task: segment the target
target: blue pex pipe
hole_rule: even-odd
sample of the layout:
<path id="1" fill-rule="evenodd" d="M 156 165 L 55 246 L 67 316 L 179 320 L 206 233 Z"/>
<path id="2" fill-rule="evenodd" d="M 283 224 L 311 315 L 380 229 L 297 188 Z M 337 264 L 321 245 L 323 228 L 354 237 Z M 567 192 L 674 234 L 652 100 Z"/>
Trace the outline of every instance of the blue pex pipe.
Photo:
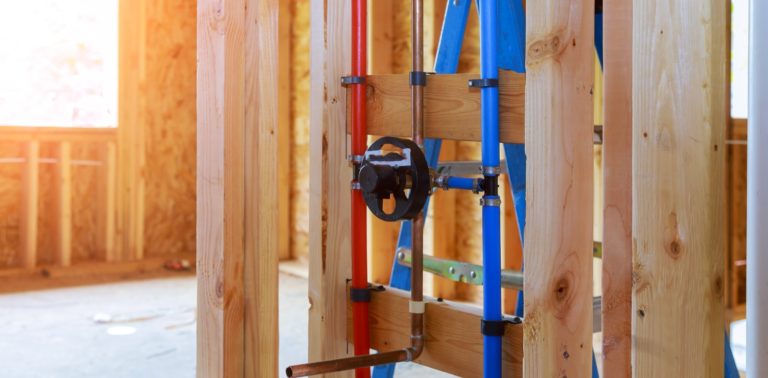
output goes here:
<path id="1" fill-rule="evenodd" d="M 501 300 L 501 260 L 500 237 L 500 216 L 499 197 L 494 193 L 485 193 L 482 214 L 484 283 L 483 288 L 483 320 L 488 321 L 502 321 Z M 482 163 L 486 177 L 499 175 L 485 170 L 499 167 L 498 87 L 491 86 L 481 88 L 481 139 Z M 497 0 L 479 0 L 481 59 L 481 79 L 498 79 L 497 50 Z M 483 360 L 484 378 L 501 378 L 501 336 L 483 335 L 484 353 Z"/>
<path id="2" fill-rule="evenodd" d="M 475 189 L 476 179 L 472 178 L 458 177 L 448 177 L 447 182 L 447 187 L 451 189 L 456 189 L 471 190 Z"/>

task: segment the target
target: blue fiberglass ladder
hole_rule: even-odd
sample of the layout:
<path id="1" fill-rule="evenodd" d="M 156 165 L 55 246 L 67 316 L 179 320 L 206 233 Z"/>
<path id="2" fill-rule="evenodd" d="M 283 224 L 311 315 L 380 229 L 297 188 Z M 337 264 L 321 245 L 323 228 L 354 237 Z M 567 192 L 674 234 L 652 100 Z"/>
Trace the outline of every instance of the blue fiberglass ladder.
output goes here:
<path id="1" fill-rule="evenodd" d="M 498 23 L 497 50 L 499 68 L 525 73 L 525 16 L 521 0 L 499 0 L 497 12 Z M 459 58 L 472 0 L 448 0 L 434 68 L 435 73 L 442 74 L 456 73 L 459 62 Z M 508 174 L 521 239 L 523 239 L 526 215 L 526 160 L 524 144 L 504 144 Z M 410 267 L 398 263 L 396 257 L 393 262 L 389 286 L 410 291 Z M 428 138 L 425 142 L 425 152 L 430 168 L 437 169 L 441 140 Z M 402 221 L 397 245 L 398 249 L 411 247 L 411 221 Z M 726 338 L 725 378 L 735 378 L 739 377 L 727 337 Z M 595 45 L 598 56 L 602 65 L 602 34 L 603 29 L 602 13 L 595 15 Z M 393 378 L 395 369 L 395 364 L 374 367 L 373 378 Z M 523 292 L 519 290 L 515 316 L 523 317 Z M 592 377 L 598 378 L 598 373 L 593 352 Z M 423 210 L 426 214 L 429 204 L 428 199 Z"/>

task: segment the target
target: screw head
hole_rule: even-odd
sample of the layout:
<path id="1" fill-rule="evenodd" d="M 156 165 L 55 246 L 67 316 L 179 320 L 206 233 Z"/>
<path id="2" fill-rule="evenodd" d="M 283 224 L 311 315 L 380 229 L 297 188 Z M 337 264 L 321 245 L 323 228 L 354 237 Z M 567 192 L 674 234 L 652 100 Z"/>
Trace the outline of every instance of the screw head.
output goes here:
<path id="1" fill-rule="evenodd" d="M 455 274 L 455 268 L 451 266 L 450 268 L 449 266 L 449 273 L 451 274 Z"/>
<path id="2" fill-rule="evenodd" d="M 477 274 L 475 271 L 471 271 L 470 273 L 470 277 L 473 279 L 475 279 L 477 275 Z"/>

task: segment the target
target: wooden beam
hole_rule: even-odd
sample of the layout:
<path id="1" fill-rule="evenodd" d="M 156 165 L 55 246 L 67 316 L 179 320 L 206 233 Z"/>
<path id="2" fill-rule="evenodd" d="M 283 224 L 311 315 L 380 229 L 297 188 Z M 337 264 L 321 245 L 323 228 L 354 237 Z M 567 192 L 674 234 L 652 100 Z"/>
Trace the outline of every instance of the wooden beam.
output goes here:
<path id="1" fill-rule="evenodd" d="M 273 376 L 277 373 L 277 264 L 278 256 L 277 225 L 278 215 L 274 205 L 278 200 L 276 189 L 267 178 L 277 176 L 278 155 L 276 128 L 278 124 L 278 103 L 274 95 L 278 90 L 278 0 L 199 0 L 198 5 L 198 132 L 197 210 L 198 322 L 197 377 L 250 377 Z"/>
<path id="2" fill-rule="evenodd" d="M 384 1 L 368 0 L 368 62 L 369 74 L 390 74 L 392 70 L 393 9 L 394 5 L 392 1 Z M 368 235 L 368 250 L 370 281 L 383 284 L 389 283 L 400 227 L 400 222 L 387 222 L 380 219 L 368 211 L 367 215 Z M 394 199 L 384 200 L 383 206 L 388 210 L 394 209 Z"/>
<path id="3" fill-rule="evenodd" d="M 350 0 L 335 1 L 311 0 L 310 95 L 310 203 L 309 226 L 310 237 L 309 264 L 309 360 L 315 361 L 345 357 L 349 351 L 346 342 L 346 280 L 350 275 L 350 195 L 351 169 L 346 161 L 345 150 L 347 146 L 345 128 L 346 98 L 344 89 L 339 85 L 339 78 L 350 71 L 349 26 L 351 22 Z M 334 376 L 352 376 L 348 371 Z"/>
<path id="4" fill-rule="evenodd" d="M 278 212 L 277 235 L 279 256 L 280 260 L 287 260 L 293 258 L 290 244 L 291 230 L 290 220 L 291 208 L 291 172 L 293 168 L 291 162 L 291 125 L 292 121 L 291 106 L 291 38 L 292 14 L 290 1 L 282 1 L 280 4 L 278 24 L 278 101 L 278 126 L 275 131 L 277 135 L 278 161 L 280 168 L 277 172 L 277 191 L 279 198 L 277 202 Z"/>
<path id="5" fill-rule="evenodd" d="M 245 296 L 245 377 L 259 377 L 272 376 L 278 369 L 278 263 L 281 243 L 289 242 L 280 232 L 288 232 L 288 212 L 286 208 L 273 205 L 283 200 L 288 201 L 287 189 L 280 193 L 277 187 L 266 178 L 277 177 L 287 162 L 288 156 L 283 156 L 288 145 L 286 135 L 279 135 L 290 130 L 287 124 L 279 131 L 280 101 L 272 98 L 282 84 L 288 85 L 289 81 L 279 82 L 280 65 L 286 64 L 278 58 L 283 51 L 279 46 L 279 17 L 289 17 L 291 9 L 280 0 L 246 0 L 244 21 L 245 39 L 241 49 L 245 51 L 245 71 L 244 122 L 242 126 L 245 130 L 245 217 L 243 226 L 245 237 L 245 270 L 244 274 Z"/>
<path id="6" fill-rule="evenodd" d="M 457 217 L 456 204 L 457 190 L 439 190 L 432 196 L 430 208 L 432 217 L 427 222 L 432 224 L 433 248 L 433 256 L 441 258 L 455 260 L 459 259 L 455 234 Z M 457 299 L 457 287 L 462 284 L 433 274 L 433 292 L 436 297 L 448 299 Z M 457 152 L 457 141 L 442 141 L 439 161 L 451 161 L 456 160 Z"/>
<path id="7" fill-rule="evenodd" d="M 25 164 L 23 173 L 22 192 L 22 202 L 20 218 L 20 245 L 18 259 L 18 265 L 26 269 L 32 269 L 36 266 L 37 256 L 38 220 L 39 186 L 39 155 L 40 145 L 38 140 L 31 140 L 26 143 L 25 150 Z"/>
<path id="8" fill-rule="evenodd" d="M 605 98 L 603 138 L 603 168 L 604 180 L 602 288 L 603 375 L 614 377 L 631 377 L 632 261 L 632 52 L 632 0 L 617 0 L 604 3 L 604 88 Z"/>
<path id="9" fill-rule="evenodd" d="M 96 128 L 42 127 L 13 126 L 4 125 L 0 127 L 0 140 L 7 141 L 11 141 L 26 142 L 31 140 L 35 140 L 41 142 L 57 142 L 61 141 L 78 142 L 104 142 L 116 140 L 117 129 L 113 128 Z"/>
<path id="10" fill-rule="evenodd" d="M 71 265 L 72 259 L 72 184 L 71 161 L 71 146 L 70 142 L 62 142 L 57 146 L 56 155 L 57 163 L 55 173 L 54 187 L 55 195 L 55 225 L 56 245 L 55 258 L 58 265 L 65 267 Z"/>
<path id="11" fill-rule="evenodd" d="M 511 192 L 508 176 L 503 176 L 500 180 L 500 192 L 503 193 L 502 206 L 503 215 L 502 219 L 503 263 L 503 269 L 522 270 L 523 249 L 515 208 L 514 199 Z M 503 312 L 507 314 L 514 314 L 517 307 L 518 290 L 512 289 L 502 289 L 503 299 Z"/>
<path id="12" fill-rule="evenodd" d="M 435 298 L 425 297 L 426 306 L 425 327 L 425 350 L 415 362 L 425 366 L 462 377 L 481 377 L 483 373 L 482 363 L 483 349 L 482 335 L 479 331 L 482 312 L 479 308 L 467 305 L 445 301 L 439 303 Z M 410 345 L 410 315 L 408 311 L 409 292 L 391 288 L 387 288 L 385 292 L 374 292 L 370 305 L 371 333 L 371 348 L 381 351 L 395 350 Z M 523 361 L 523 331 L 521 325 L 508 325 L 502 341 L 502 375 L 512 377 L 521 376 Z M 351 327 L 351 310 L 350 306 L 347 316 Z M 351 329 L 347 333 L 351 344 Z"/>
<path id="13" fill-rule="evenodd" d="M 467 87 L 468 80 L 478 78 L 480 74 L 439 74 L 429 76 L 424 96 L 425 102 L 425 137 L 432 138 L 473 141 L 480 141 L 480 136 L 480 92 Z M 410 92 L 407 73 L 396 75 L 373 75 L 368 77 L 367 120 L 368 133 L 372 135 L 385 135 L 403 137 L 411 137 L 410 112 Z M 524 106 L 525 76 L 513 72 L 501 70 L 499 79 L 500 129 L 500 142 L 505 143 L 522 143 L 524 139 Z"/>
<path id="14" fill-rule="evenodd" d="M 99 156 L 100 154 L 102 164 L 99 168 L 98 194 L 97 192 L 99 207 L 98 206 L 97 238 L 97 255 L 104 261 L 111 262 L 116 260 L 115 252 L 115 222 L 117 182 L 116 161 L 117 150 L 114 142 L 106 142 L 100 149 Z"/>
<path id="15" fill-rule="evenodd" d="M 578 0 L 565 3 L 554 0 L 530 2 L 526 8 L 527 70 L 525 94 L 528 213 L 526 221 L 524 253 L 525 268 L 524 377 L 574 376 L 585 377 L 591 375 L 592 315 L 592 229 L 593 99 L 594 51 L 593 47 L 594 5 L 593 0 Z"/>
<path id="16" fill-rule="evenodd" d="M 724 196 L 723 192 L 725 113 L 725 25 L 728 3 L 718 0 L 706 0 L 694 3 L 683 1 L 660 2 L 642 1 L 633 4 L 633 163 L 633 241 L 634 245 L 633 286 L 633 376 L 680 376 L 719 377 L 723 375 L 723 242 Z"/>
<path id="17" fill-rule="evenodd" d="M 121 261 L 143 258 L 144 226 L 144 184 L 143 173 L 145 165 L 144 128 L 146 117 L 146 102 L 143 93 L 146 83 L 145 61 L 147 35 L 146 34 L 147 17 L 146 0 L 119 0 L 119 9 L 118 110 L 117 147 L 118 180 L 116 232 L 118 248 L 117 259 Z"/>

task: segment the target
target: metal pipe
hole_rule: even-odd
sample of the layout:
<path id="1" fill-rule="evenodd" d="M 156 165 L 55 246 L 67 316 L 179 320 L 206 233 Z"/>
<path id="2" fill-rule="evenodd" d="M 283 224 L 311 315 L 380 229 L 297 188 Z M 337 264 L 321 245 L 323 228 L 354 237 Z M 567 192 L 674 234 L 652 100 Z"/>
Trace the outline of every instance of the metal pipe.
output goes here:
<path id="1" fill-rule="evenodd" d="M 501 262 L 500 231 L 500 198 L 498 194 L 497 184 L 500 171 L 499 165 L 498 86 L 489 84 L 481 87 L 481 148 L 485 191 L 482 200 L 482 227 L 484 283 L 483 290 L 483 322 L 502 322 L 501 299 Z M 497 0 L 481 0 L 479 5 L 481 58 L 481 79 L 489 83 L 498 80 L 497 49 Z M 484 351 L 483 356 L 483 367 L 484 377 L 501 377 L 501 336 L 486 332 L 483 336 Z"/>
<path id="2" fill-rule="evenodd" d="M 423 72 L 423 0 L 412 0 L 412 72 Z M 423 114 L 423 96 L 424 86 L 420 85 L 411 85 L 412 119 L 412 137 L 414 142 L 423 148 L 424 141 Z"/>
<path id="3" fill-rule="evenodd" d="M 367 272 L 367 245 L 366 206 L 361 192 L 354 183 L 358 177 L 354 174 L 351 197 L 351 248 L 352 275 L 351 288 L 356 289 L 366 289 L 368 285 Z M 352 15 L 351 35 L 352 43 L 351 63 L 353 76 L 366 77 L 367 71 L 367 0 L 354 0 L 351 7 Z M 367 147 L 366 116 L 366 84 L 362 81 L 351 86 L 352 96 L 352 155 L 359 156 L 364 154 Z M 354 355 L 366 355 L 370 354 L 369 317 L 368 302 L 352 302 Z M 370 378 L 370 368 L 361 368 L 355 371 L 355 378 Z M 355 165 L 355 172 L 359 168 Z"/>
<path id="4" fill-rule="evenodd" d="M 761 0 L 751 0 L 750 5 L 749 87 L 747 169 L 747 347 L 747 373 L 752 377 L 768 377 L 768 327 L 765 322 L 768 317 L 768 275 L 764 273 L 768 268 L 768 235 L 764 230 L 768 220 L 768 135 L 768 71 L 768 24 L 764 21 L 768 15 L 768 2 Z"/>

